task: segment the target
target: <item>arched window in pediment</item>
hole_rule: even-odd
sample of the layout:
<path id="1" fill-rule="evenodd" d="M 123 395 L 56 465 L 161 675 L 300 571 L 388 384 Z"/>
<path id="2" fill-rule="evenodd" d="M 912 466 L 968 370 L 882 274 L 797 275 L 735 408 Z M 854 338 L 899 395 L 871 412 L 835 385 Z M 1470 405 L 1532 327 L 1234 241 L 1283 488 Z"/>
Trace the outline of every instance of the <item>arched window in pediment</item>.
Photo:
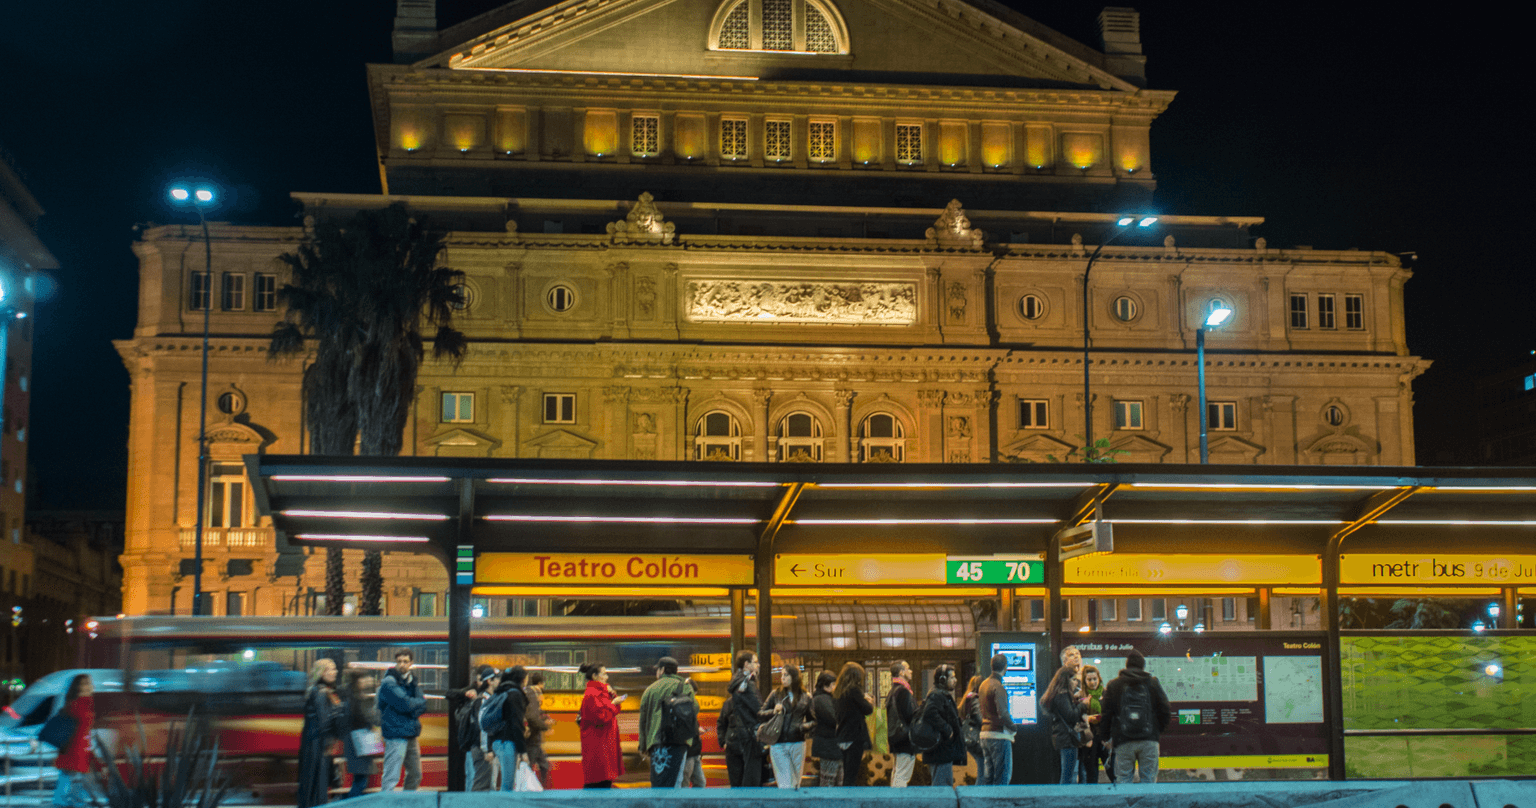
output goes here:
<path id="1" fill-rule="evenodd" d="M 709 49 L 714 50 L 734 50 L 829 54 L 849 54 L 847 29 L 840 15 L 829 0 L 726 0 L 716 12 L 709 37 Z"/>

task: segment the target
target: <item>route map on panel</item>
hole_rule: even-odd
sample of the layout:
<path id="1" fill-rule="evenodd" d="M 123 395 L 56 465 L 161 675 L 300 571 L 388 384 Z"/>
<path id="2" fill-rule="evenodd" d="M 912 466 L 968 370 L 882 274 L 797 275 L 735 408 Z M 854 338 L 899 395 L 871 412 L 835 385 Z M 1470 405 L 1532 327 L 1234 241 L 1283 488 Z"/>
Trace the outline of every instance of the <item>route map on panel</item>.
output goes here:
<path id="1" fill-rule="evenodd" d="M 1265 721 L 1269 724 L 1302 723 L 1321 723 L 1323 719 L 1322 662 L 1319 656 L 1265 656 L 1264 661 Z"/>
<path id="2" fill-rule="evenodd" d="M 1159 679 L 1171 702 L 1252 702 L 1258 700 L 1257 656 L 1217 656 L 1207 657 L 1148 657 L 1147 671 Z"/>

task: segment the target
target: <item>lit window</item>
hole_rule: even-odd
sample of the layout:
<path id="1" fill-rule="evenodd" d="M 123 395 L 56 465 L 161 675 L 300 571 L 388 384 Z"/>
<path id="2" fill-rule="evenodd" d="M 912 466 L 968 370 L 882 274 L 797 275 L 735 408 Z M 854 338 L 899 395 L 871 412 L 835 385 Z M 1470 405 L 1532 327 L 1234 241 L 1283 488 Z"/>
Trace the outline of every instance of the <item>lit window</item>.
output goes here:
<path id="1" fill-rule="evenodd" d="M 924 159 L 922 136 L 923 128 L 922 124 L 896 124 L 896 160 L 901 163 L 912 164 L 922 163 Z"/>
<path id="2" fill-rule="evenodd" d="M 1140 599 L 1128 599 L 1126 602 L 1126 621 L 1142 621 L 1142 605 Z"/>
<path id="3" fill-rule="evenodd" d="M 1345 328 L 1351 330 L 1364 330 L 1363 317 L 1364 302 L 1363 295 L 1355 294 L 1346 294 L 1345 299 Z"/>
<path id="4" fill-rule="evenodd" d="M 259 312 L 268 312 L 275 311 L 277 307 L 277 275 L 270 273 L 255 273 L 255 296 L 253 302 L 253 310 Z"/>
<path id="5" fill-rule="evenodd" d="M 805 50 L 817 53 L 836 53 L 838 49 L 837 39 L 831 24 L 823 10 L 811 3 L 806 3 L 805 7 L 806 23 L 806 39 Z"/>
<path id="6" fill-rule="evenodd" d="M 469 423 L 474 421 L 474 393 L 446 392 L 442 394 L 441 423 Z"/>
<path id="7" fill-rule="evenodd" d="M 1207 407 L 1208 424 L 1210 430 L 1236 430 L 1235 418 L 1236 402 L 1208 402 Z"/>
<path id="8" fill-rule="evenodd" d="M 794 50 L 793 35 L 792 0 L 762 0 L 762 23 L 763 49 L 768 50 Z"/>
<path id="9" fill-rule="evenodd" d="M 211 527 L 245 527 L 249 509 L 245 507 L 245 466 L 237 463 L 213 463 L 209 473 L 209 493 L 207 513 L 207 525 Z"/>
<path id="10" fill-rule="evenodd" d="M 771 160 L 788 160 L 792 157 L 790 136 L 791 124 L 789 120 L 767 120 L 765 124 L 765 158 Z"/>
<path id="11" fill-rule="evenodd" d="M 1114 401 L 1115 420 L 1115 428 L 1123 430 L 1139 430 L 1143 428 L 1143 401 L 1118 401 Z"/>
<path id="12" fill-rule="evenodd" d="M 747 121 L 743 119 L 721 119 L 721 138 L 720 151 L 722 158 L 731 159 L 740 159 L 748 157 L 747 132 Z"/>
<path id="13" fill-rule="evenodd" d="M 575 394 L 563 393 L 550 393 L 543 396 L 543 423 L 575 423 Z"/>
<path id="14" fill-rule="evenodd" d="M 557 285 L 550 288 L 546 296 L 546 302 L 549 308 L 555 312 L 560 313 L 568 311 L 574 307 L 576 300 L 576 294 L 574 289 L 565 285 Z"/>
<path id="15" fill-rule="evenodd" d="M 1308 296 L 1304 294 L 1291 294 L 1290 299 L 1290 324 L 1292 329 L 1308 329 Z"/>
<path id="16" fill-rule="evenodd" d="M 659 116 L 635 114 L 632 118 L 632 153 L 636 156 L 653 156 L 659 154 Z"/>
<path id="17" fill-rule="evenodd" d="M 1114 311 L 1116 318 L 1124 322 L 1128 322 L 1136 318 L 1138 311 L 1138 307 L 1134 299 L 1126 296 L 1122 296 L 1116 299 L 1114 306 Z"/>
<path id="18" fill-rule="evenodd" d="M 1036 320 L 1043 316 L 1045 307 L 1044 300 L 1039 296 L 1032 294 L 1027 294 L 1020 298 L 1018 308 L 1020 315 L 1028 320 Z"/>
<path id="19" fill-rule="evenodd" d="M 698 430 L 695 442 L 698 459 L 709 461 L 736 461 L 740 459 L 741 430 L 740 425 L 735 417 L 725 411 L 712 411 L 703 416 L 698 423 Z"/>
<path id="20" fill-rule="evenodd" d="M 224 273 L 222 281 L 221 308 L 226 311 L 242 311 L 245 307 L 245 275 L 238 273 Z"/>
<path id="21" fill-rule="evenodd" d="M 1317 328 L 1329 330 L 1335 329 L 1335 296 L 1331 294 L 1320 294 L 1317 298 Z"/>
<path id="22" fill-rule="evenodd" d="M 834 160 L 836 156 L 836 127 L 835 122 L 825 121 L 810 121 L 809 126 L 808 154 L 810 159 L 824 162 Z"/>
<path id="23" fill-rule="evenodd" d="M 863 423 L 860 445 L 860 462 L 902 462 L 904 458 L 905 441 L 903 426 L 891 414 L 877 413 L 866 418 Z"/>
<path id="24" fill-rule="evenodd" d="M 743 0 L 732 4 L 722 4 L 721 9 L 729 8 L 722 18 L 718 10 L 715 19 L 720 21 L 718 31 L 709 47 L 722 50 L 760 50 L 803 53 L 831 53 L 848 52 L 840 34 L 841 23 L 834 9 L 819 0 L 796 2 L 792 0 Z"/>
<path id="25" fill-rule="evenodd" d="M 1048 406 L 1046 400 L 1021 400 L 1019 402 L 1019 427 L 1023 429 L 1049 429 L 1048 416 Z"/>
<path id="26" fill-rule="evenodd" d="M 1118 619 L 1117 601 L 1114 599 L 1100 599 L 1098 603 L 1099 619 L 1105 621 L 1114 621 Z"/>
<path id="27" fill-rule="evenodd" d="M 748 2 L 740 2 L 728 14 L 720 30 L 718 47 L 722 49 L 748 49 L 750 45 L 749 20 L 750 14 Z"/>
<path id="28" fill-rule="evenodd" d="M 822 438 L 822 427 L 818 420 L 808 413 L 798 412 L 786 417 L 781 424 L 778 444 L 780 460 L 786 462 L 818 462 L 822 460 L 823 443 Z"/>
<path id="29" fill-rule="evenodd" d="M 189 308 L 193 310 L 201 310 L 209 308 L 211 301 L 211 274 L 206 272 L 192 272 L 190 279 L 190 285 Z"/>

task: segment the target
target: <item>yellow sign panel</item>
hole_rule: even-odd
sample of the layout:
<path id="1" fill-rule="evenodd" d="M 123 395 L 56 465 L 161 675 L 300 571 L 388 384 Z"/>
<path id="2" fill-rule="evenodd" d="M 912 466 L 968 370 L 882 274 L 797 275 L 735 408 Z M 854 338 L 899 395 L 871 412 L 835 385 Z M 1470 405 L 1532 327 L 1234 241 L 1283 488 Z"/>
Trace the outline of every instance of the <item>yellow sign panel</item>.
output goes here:
<path id="1" fill-rule="evenodd" d="M 1321 584 L 1321 562 L 1317 555 L 1264 555 L 1128 554 L 1116 553 L 1075 558 L 1064 562 L 1066 583 L 1107 585 L 1146 584 L 1156 585 Z"/>
<path id="2" fill-rule="evenodd" d="M 805 585 L 809 586 L 912 585 L 928 585 L 943 586 L 946 582 L 946 555 L 939 554 L 784 554 L 775 556 L 775 583 L 781 586 Z"/>
<path id="3" fill-rule="evenodd" d="M 714 586 L 751 585 L 755 576 L 752 556 L 742 555 L 614 554 L 594 553 L 486 553 L 476 559 L 475 572 L 476 584 L 669 586 L 703 585 Z"/>
<path id="4" fill-rule="evenodd" d="M 1340 557 L 1341 583 L 1394 585 L 1403 584 L 1475 585 L 1508 585 L 1536 583 L 1536 555 L 1473 555 L 1426 553 L 1396 553 L 1392 554 L 1345 554 Z"/>
<path id="5" fill-rule="evenodd" d="M 1206 768 L 1310 768 L 1324 769 L 1328 767 L 1329 758 L 1328 754 L 1278 754 L 1276 755 L 1228 755 L 1206 756 L 1164 756 L 1159 758 L 1159 769 Z"/>

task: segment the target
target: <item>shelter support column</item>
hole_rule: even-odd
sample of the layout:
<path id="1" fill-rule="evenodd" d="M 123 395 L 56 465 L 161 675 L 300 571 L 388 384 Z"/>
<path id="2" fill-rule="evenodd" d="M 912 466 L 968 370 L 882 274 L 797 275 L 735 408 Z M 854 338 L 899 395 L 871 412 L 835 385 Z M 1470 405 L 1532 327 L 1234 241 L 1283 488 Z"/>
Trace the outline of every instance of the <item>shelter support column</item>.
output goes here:
<path id="1" fill-rule="evenodd" d="M 1258 612 L 1256 619 L 1256 625 L 1259 630 L 1270 630 L 1272 626 L 1271 598 L 1272 590 L 1268 587 L 1261 587 L 1257 590 Z"/>
<path id="2" fill-rule="evenodd" d="M 474 491 L 472 479 L 459 479 L 459 511 L 455 534 L 455 545 L 445 559 L 450 581 L 449 608 L 450 613 L 449 632 L 448 687 L 463 687 L 470 679 L 472 598 L 473 576 L 472 570 L 466 575 L 459 575 L 457 559 L 459 548 L 467 547 L 473 558 L 474 542 L 471 531 L 474 523 Z M 450 713 L 448 739 L 448 791 L 463 791 L 465 783 L 465 751 L 459 746 L 457 727 L 453 726 L 454 716 Z"/>
<path id="3" fill-rule="evenodd" d="M 1047 589 L 1044 613 L 1050 638 L 1052 655 L 1059 653 L 1063 646 L 1062 625 L 1062 588 L 1064 576 L 1064 565 L 1060 555 L 1060 543 L 1054 535 L 1048 540 L 1043 575 Z"/>
<path id="4" fill-rule="evenodd" d="M 1342 665 L 1339 606 L 1340 553 L 1343 536 L 1341 532 L 1331 539 L 1321 559 L 1323 584 L 1320 599 L 1321 616 L 1327 635 L 1324 650 L 1324 668 L 1328 673 L 1333 686 L 1326 689 L 1324 718 L 1329 730 L 1329 754 L 1328 771 L 1330 780 L 1345 780 L 1344 739 L 1342 717 L 1343 702 L 1341 688 Z"/>
<path id="5" fill-rule="evenodd" d="M 745 648 L 745 589 L 740 587 L 734 587 L 729 590 L 730 598 L 730 621 L 731 643 L 730 647 L 732 657 Z"/>
<path id="6" fill-rule="evenodd" d="M 997 619 L 999 630 L 1006 631 L 1016 631 L 1017 622 L 1015 598 L 1015 589 L 1011 587 L 1004 587 L 999 590 L 999 606 Z"/>
<path id="7" fill-rule="evenodd" d="M 1519 604 L 1518 589 L 1514 587 L 1504 587 L 1501 593 L 1501 607 L 1500 616 L 1495 628 L 1506 629 L 1520 629 L 1519 614 Z"/>

